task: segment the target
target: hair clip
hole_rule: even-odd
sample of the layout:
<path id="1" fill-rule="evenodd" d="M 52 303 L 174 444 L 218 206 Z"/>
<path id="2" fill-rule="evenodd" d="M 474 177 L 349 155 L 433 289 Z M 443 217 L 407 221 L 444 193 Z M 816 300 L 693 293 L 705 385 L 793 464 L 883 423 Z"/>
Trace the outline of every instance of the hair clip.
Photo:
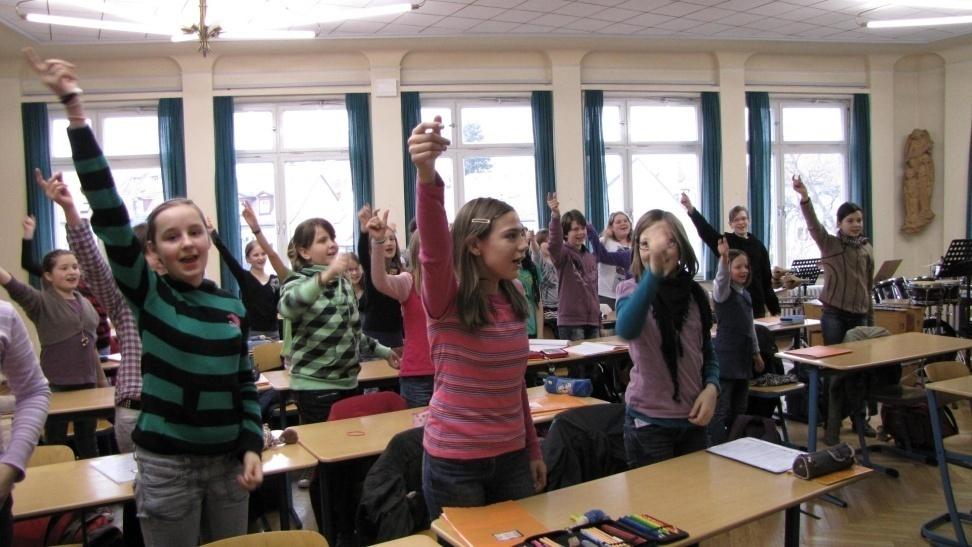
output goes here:
<path id="1" fill-rule="evenodd" d="M 470 222 L 472 223 L 481 224 L 490 224 L 492 220 L 485 218 L 472 218 Z"/>

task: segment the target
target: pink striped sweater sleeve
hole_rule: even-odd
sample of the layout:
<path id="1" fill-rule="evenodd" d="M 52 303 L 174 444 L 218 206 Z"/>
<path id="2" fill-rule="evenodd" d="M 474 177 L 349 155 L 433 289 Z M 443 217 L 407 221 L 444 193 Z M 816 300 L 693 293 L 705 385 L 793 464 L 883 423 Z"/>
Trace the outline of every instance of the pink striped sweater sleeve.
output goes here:
<path id="1" fill-rule="evenodd" d="M 371 276 L 374 287 L 380 292 L 396 300 L 403 304 L 408 298 L 412 288 L 413 280 L 411 273 L 405 272 L 395 275 L 388 274 L 386 270 L 384 253 L 378 250 L 379 245 L 374 244 L 375 239 L 371 239 L 372 245 L 376 247 L 371 253 Z"/>
<path id="2" fill-rule="evenodd" d="M 444 203 L 444 183 L 437 173 L 436 182 L 428 184 L 418 183 L 417 224 L 422 243 L 420 254 L 420 260 L 423 270 L 422 296 L 426 311 L 431 318 L 435 319 L 443 316 L 450 306 L 454 305 L 458 287 L 453 267 L 453 250 Z"/>

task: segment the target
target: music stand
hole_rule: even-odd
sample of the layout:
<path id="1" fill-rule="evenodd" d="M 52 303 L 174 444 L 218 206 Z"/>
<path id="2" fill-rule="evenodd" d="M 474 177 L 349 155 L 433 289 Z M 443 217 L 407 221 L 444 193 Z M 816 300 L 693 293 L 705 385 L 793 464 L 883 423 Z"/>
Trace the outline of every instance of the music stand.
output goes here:
<path id="1" fill-rule="evenodd" d="M 810 285 L 814 284 L 821 273 L 820 265 L 821 259 L 816 257 L 815 259 L 803 259 L 793 260 L 790 268 L 791 272 L 799 278 L 803 280 L 802 285 Z"/>
<path id="2" fill-rule="evenodd" d="M 965 297 L 960 296 L 959 316 L 959 334 L 963 337 L 969 337 L 970 303 L 970 281 L 972 281 L 972 239 L 956 239 L 951 241 L 948 250 L 942 258 L 942 267 L 937 277 L 965 277 Z"/>

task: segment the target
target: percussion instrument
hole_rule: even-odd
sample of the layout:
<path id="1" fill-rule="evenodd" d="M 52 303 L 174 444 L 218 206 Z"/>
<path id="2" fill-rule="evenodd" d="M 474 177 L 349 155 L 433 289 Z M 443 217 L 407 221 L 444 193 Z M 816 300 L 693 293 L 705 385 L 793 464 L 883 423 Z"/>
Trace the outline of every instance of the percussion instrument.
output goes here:
<path id="1" fill-rule="evenodd" d="M 950 279 L 945 279 L 937 280 L 920 277 L 908 281 L 907 286 L 908 293 L 912 303 L 916 305 L 928 306 L 958 303 L 961 284 L 960 280 Z"/>

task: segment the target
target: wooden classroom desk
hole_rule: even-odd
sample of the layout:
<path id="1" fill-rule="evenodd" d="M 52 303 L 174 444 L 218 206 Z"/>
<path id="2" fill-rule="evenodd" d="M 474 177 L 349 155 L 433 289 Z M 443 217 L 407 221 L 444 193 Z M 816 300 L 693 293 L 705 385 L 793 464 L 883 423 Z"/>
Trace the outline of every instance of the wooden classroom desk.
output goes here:
<path id="1" fill-rule="evenodd" d="M 954 497 L 949 471 L 949 463 L 957 463 L 969 468 L 972 463 L 972 455 L 946 450 L 944 446 L 940 412 L 930 412 L 936 455 L 947 508 L 947 512 L 923 524 L 921 528 L 921 536 L 933 544 L 954 545 L 955 540 L 937 533 L 935 529 L 946 524 L 951 524 L 955 535 L 961 545 L 968 545 L 967 539 L 962 522 L 972 522 L 972 514 L 958 511 Z M 938 393 L 942 393 L 972 399 L 972 374 L 961 377 L 925 384 L 929 410 L 939 408 Z"/>
<path id="2" fill-rule="evenodd" d="M 321 533 L 331 541 L 335 537 L 334 533 L 332 508 L 324 492 L 330 492 L 328 482 L 328 466 L 343 462 L 377 455 L 383 452 L 394 435 L 416 427 L 412 417 L 424 411 L 427 407 L 409 409 L 361 417 L 302 425 L 291 427 L 299 434 L 299 441 L 319 462 L 318 470 L 322 513 Z M 587 397 L 580 398 L 567 395 L 547 394 L 542 386 L 527 388 L 530 401 L 554 401 L 564 398 L 582 402 L 584 406 L 607 403 L 598 399 Z M 534 423 L 542 423 L 553 420 L 557 412 L 546 412 L 535 418 Z"/>
<path id="3" fill-rule="evenodd" d="M 133 487 L 131 482 L 116 483 L 96 469 L 92 464 L 95 460 L 120 459 L 131 457 L 123 454 L 94 459 L 89 459 L 32 467 L 27 469 L 25 479 L 17 484 L 12 494 L 14 500 L 12 512 L 15 519 L 20 519 L 45 515 L 64 511 L 122 502 L 133 499 Z"/>
<path id="4" fill-rule="evenodd" d="M 800 518 L 799 505 L 868 475 L 870 470 L 849 479 L 830 485 L 800 479 L 789 473 L 775 474 L 704 451 L 700 451 L 684 456 L 584 483 L 519 500 L 520 504 L 550 531 L 573 526 L 568 517 L 597 507 L 613 518 L 635 513 L 646 513 L 687 531 L 691 536 L 672 545 L 694 544 L 778 511 L 786 512 L 785 541 L 786 546 L 798 546 L 800 535 Z M 440 518 L 431 523 L 433 531 L 452 545 L 462 545 L 451 525 Z M 776 544 L 767 538 L 766 544 Z"/>
<path id="5" fill-rule="evenodd" d="M 51 397 L 48 415 L 71 414 L 95 414 L 113 410 L 115 389 L 113 386 L 62 392 L 53 392 Z"/>
<path id="6" fill-rule="evenodd" d="M 819 398 L 819 379 L 822 369 L 827 369 L 832 372 L 851 372 L 888 364 L 916 360 L 935 355 L 972 349 L 972 340 L 915 332 L 910 332 L 884 337 L 833 345 L 828 347 L 851 349 L 850 353 L 819 359 L 797 355 L 790 352 L 778 352 L 776 357 L 810 365 L 808 369 L 808 448 L 810 452 L 816 451 L 817 423 L 817 406 Z"/>
<path id="7" fill-rule="evenodd" d="M 397 379 L 399 374 L 398 370 L 391 367 L 385 359 L 376 359 L 362 362 L 358 378 L 359 385 L 393 379 Z M 281 369 L 262 373 L 269 380 L 271 388 L 278 391 L 290 391 L 290 386 L 291 376 L 289 370 Z"/>
<path id="8" fill-rule="evenodd" d="M 13 515 L 16 520 L 82 508 L 106 505 L 134 499 L 133 482 L 116 483 L 95 468 L 94 463 L 132 458 L 132 453 L 94 458 L 28 468 L 24 481 L 17 484 L 14 493 Z M 264 475 L 284 473 L 315 467 L 318 460 L 299 444 L 290 444 L 267 449 L 262 454 Z M 289 483 L 287 479 L 280 512 L 281 529 L 288 529 L 291 504 Z"/>

